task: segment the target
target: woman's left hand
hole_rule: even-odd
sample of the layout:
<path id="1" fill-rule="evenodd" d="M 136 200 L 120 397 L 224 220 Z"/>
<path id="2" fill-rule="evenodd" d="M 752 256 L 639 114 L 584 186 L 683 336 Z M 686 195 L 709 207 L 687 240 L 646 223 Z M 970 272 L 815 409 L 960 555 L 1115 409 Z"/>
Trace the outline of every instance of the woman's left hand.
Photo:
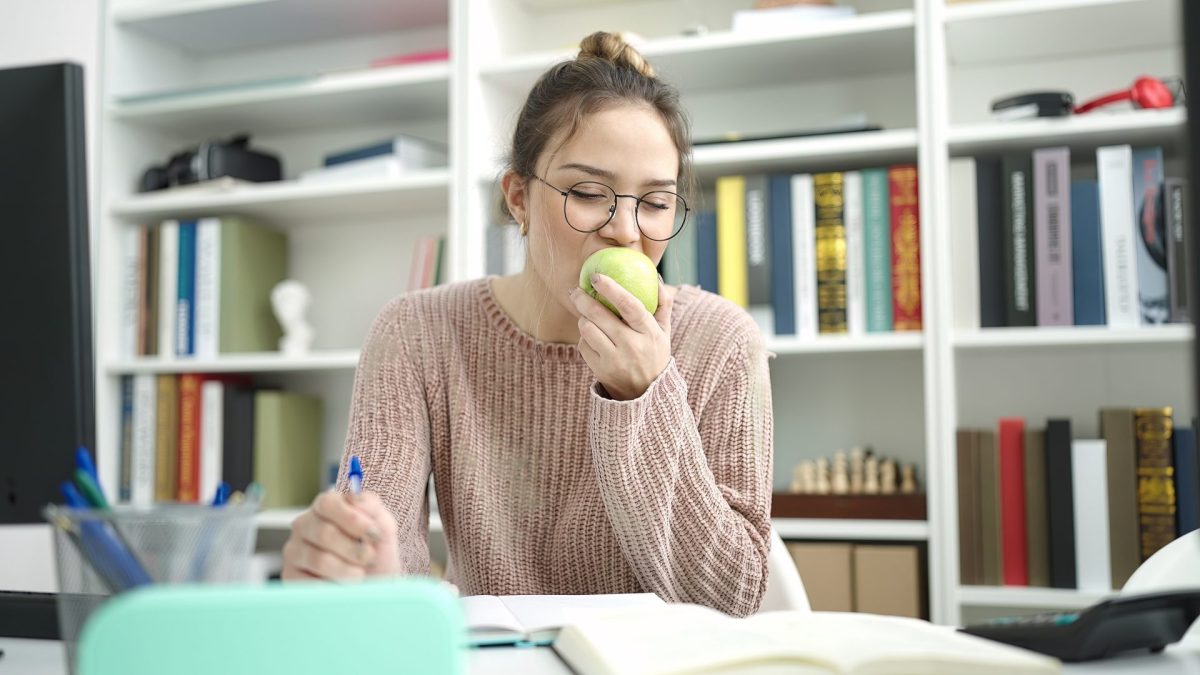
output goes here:
<path id="1" fill-rule="evenodd" d="M 571 290 L 571 298 L 578 321 L 580 336 L 578 349 L 610 397 L 616 400 L 630 400 L 640 397 L 650 385 L 666 368 L 670 360 L 670 320 L 675 290 L 659 280 L 659 306 L 652 316 L 639 300 L 612 279 L 602 274 L 595 274 L 592 281 L 594 289 L 615 306 L 622 316 L 617 316 L 599 301 L 578 288 Z"/>

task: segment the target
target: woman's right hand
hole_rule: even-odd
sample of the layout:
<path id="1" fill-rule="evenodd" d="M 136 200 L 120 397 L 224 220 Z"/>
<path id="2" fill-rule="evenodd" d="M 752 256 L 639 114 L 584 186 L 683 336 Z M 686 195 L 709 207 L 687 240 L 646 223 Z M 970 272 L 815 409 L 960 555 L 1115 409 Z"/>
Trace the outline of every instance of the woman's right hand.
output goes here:
<path id="1" fill-rule="evenodd" d="M 368 576 L 396 575 L 400 573 L 399 548 L 396 521 L 375 493 L 365 492 L 356 496 L 334 491 L 325 491 L 316 497 L 311 506 L 293 521 L 290 537 L 283 547 L 282 579 L 360 580 Z"/>

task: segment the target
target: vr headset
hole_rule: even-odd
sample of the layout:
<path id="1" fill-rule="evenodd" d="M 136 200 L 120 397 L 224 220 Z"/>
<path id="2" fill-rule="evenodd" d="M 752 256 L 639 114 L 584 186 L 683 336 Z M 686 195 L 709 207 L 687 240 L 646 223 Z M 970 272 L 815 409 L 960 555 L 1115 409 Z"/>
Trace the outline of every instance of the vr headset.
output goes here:
<path id="1" fill-rule="evenodd" d="M 232 137 L 226 141 L 212 139 L 205 141 L 198 146 L 172 155 L 166 164 L 151 166 L 142 175 L 139 186 L 139 192 L 148 192 L 225 177 L 254 182 L 277 181 L 283 179 L 280 159 L 272 154 L 248 148 L 249 135 L 243 134 Z"/>

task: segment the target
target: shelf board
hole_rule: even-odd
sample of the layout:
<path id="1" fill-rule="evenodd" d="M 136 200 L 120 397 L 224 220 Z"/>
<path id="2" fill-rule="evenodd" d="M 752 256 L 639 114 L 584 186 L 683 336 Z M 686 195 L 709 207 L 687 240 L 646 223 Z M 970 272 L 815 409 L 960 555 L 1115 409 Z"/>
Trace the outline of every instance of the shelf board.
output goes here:
<path id="1" fill-rule="evenodd" d="M 1020 349 L 1034 347 L 1071 347 L 1104 345 L 1186 344 L 1192 339 L 1193 331 L 1191 324 L 1169 324 L 1131 328 L 1112 328 L 1104 326 L 1044 327 L 1022 328 L 993 328 L 955 334 L 953 339 L 954 345 L 958 350 L 981 349 Z"/>
<path id="2" fill-rule="evenodd" d="M 951 155 L 962 156 L 991 152 L 1010 151 L 1053 145 L 1064 145 L 1077 149 L 1090 150 L 1104 145 L 1117 144 L 1145 145 L 1172 142 L 1183 143 L 1187 122 L 1185 108 L 1173 108 L 1161 110 L 1138 110 L 1114 113 L 1094 112 L 1078 116 L 952 126 L 947 137 Z"/>
<path id="3" fill-rule="evenodd" d="M 876 540 L 897 541 L 920 541 L 929 539 L 929 526 L 927 521 L 893 520 L 780 518 L 772 518 L 771 521 L 774 528 L 783 539 L 810 539 L 872 541 Z"/>
<path id="4" fill-rule="evenodd" d="M 143 0 L 115 5 L 112 17 L 118 26 L 158 40 L 173 47 L 197 54 L 218 54 L 288 44 L 298 45 L 319 41 L 448 24 L 448 2 L 426 2 L 418 0 L 272 0 Z"/>
<path id="5" fill-rule="evenodd" d="M 273 83 L 236 85 L 226 88 L 109 102 L 109 111 L 115 117 L 127 122 L 142 124 L 189 137 L 199 137 L 228 134 L 230 129 L 253 129 L 256 133 L 318 130 L 332 127 L 387 123 L 400 119 L 446 118 L 449 108 L 449 63 L 437 62 L 332 73 L 287 79 Z"/>
<path id="6" fill-rule="evenodd" d="M 287 530 L 291 528 L 292 521 L 306 509 L 298 508 L 265 509 L 255 516 L 256 525 L 259 529 L 278 530 Z M 441 532 L 443 528 L 439 514 L 431 514 L 429 528 L 430 532 Z"/>
<path id="7" fill-rule="evenodd" d="M 1114 592 L 1101 593 L 1066 589 L 1059 589 L 1032 587 L 995 586 L 960 586 L 958 590 L 958 601 L 961 606 L 1027 608 L 1053 610 L 1068 610 L 1085 608 L 1115 594 Z"/>
<path id="8" fill-rule="evenodd" d="M 794 354 L 818 354 L 902 351 L 919 351 L 925 346 L 922 332 L 899 332 L 865 335 L 861 336 L 835 335 L 820 336 L 813 339 L 804 339 L 792 337 L 768 336 L 766 340 L 766 349 L 779 355 Z"/>
<path id="9" fill-rule="evenodd" d="M 723 32 L 693 37 L 673 37 L 650 40 L 638 46 L 640 52 L 650 61 L 661 76 L 684 93 L 697 91 L 768 85 L 809 80 L 828 80 L 914 69 L 914 14 L 910 9 L 863 14 L 850 18 L 811 24 L 790 32 L 765 36 Z M 559 51 L 519 56 L 482 69 L 484 80 L 524 95 L 543 71 L 553 63 L 573 57 L 574 51 Z M 802 64 L 821 64 L 817 67 L 806 67 Z"/>
<path id="10" fill-rule="evenodd" d="M 284 356 L 278 353 L 251 353 L 224 355 L 214 359 L 179 358 L 169 359 L 150 357 L 116 360 L 107 364 L 106 369 L 109 374 L 114 375 L 153 373 L 245 373 L 268 372 L 298 372 L 324 370 L 353 370 L 357 367 L 360 351 L 356 350 L 328 350 L 316 351 L 304 356 Z"/>
<path id="11" fill-rule="evenodd" d="M 946 48 L 949 62 L 957 66 L 1012 61 L 1035 61 L 1103 52 L 1108 53 L 1150 48 L 1165 49 L 1180 46 L 1182 36 L 1179 0 L 993 0 L 948 7 L 945 12 Z"/>
<path id="12" fill-rule="evenodd" d="M 111 215 L 129 221 L 210 216 L 228 213 L 245 215 L 276 223 L 288 221 L 328 218 L 343 220 L 366 215 L 410 213 L 447 210 L 449 203 L 449 170 L 434 168 L 399 177 L 335 183 L 288 181 L 241 185 L 214 192 L 200 192 L 184 187 L 181 191 L 139 194 L 112 204 Z"/>
<path id="13" fill-rule="evenodd" d="M 733 171 L 753 171 L 762 172 L 796 170 L 798 166 L 807 170 L 870 161 L 883 165 L 901 161 L 915 161 L 917 149 L 917 133 L 915 129 L 897 129 L 804 137 L 798 138 L 737 142 L 698 146 L 693 149 L 694 166 L 701 179 L 705 180 Z"/>

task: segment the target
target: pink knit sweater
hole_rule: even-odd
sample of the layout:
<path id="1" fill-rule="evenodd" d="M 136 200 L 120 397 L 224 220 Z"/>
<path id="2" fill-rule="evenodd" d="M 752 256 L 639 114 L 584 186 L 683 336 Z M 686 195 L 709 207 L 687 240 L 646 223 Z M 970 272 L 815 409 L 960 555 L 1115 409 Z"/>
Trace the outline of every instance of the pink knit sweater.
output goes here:
<path id="1" fill-rule="evenodd" d="M 357 371 L 346 450 L 363 458 L 365 490 L 377 492 L 398 521 L 403 567 L 412 574 L 429 571 L 427 483 L 432 472 L 449 549 L 448 575 L 464 594 L 581 594 L 654 592 L 667 601 L 699 603 L 739 616 L 758 609 L 767 580 L 773 425 L 767 357 L 756 325 L 744 311 L 720 297 L 689 285 L 678 289 L 672 315 L 672 362 L 639 399 L 622 402 L 606 398 L 575 345 L 542 342 L 521 330 L 501 308 L 485 278 L 408 294 L 387 304 L 370 330 Z M 346 457 L 338 486 L 345 491 Z"/>

